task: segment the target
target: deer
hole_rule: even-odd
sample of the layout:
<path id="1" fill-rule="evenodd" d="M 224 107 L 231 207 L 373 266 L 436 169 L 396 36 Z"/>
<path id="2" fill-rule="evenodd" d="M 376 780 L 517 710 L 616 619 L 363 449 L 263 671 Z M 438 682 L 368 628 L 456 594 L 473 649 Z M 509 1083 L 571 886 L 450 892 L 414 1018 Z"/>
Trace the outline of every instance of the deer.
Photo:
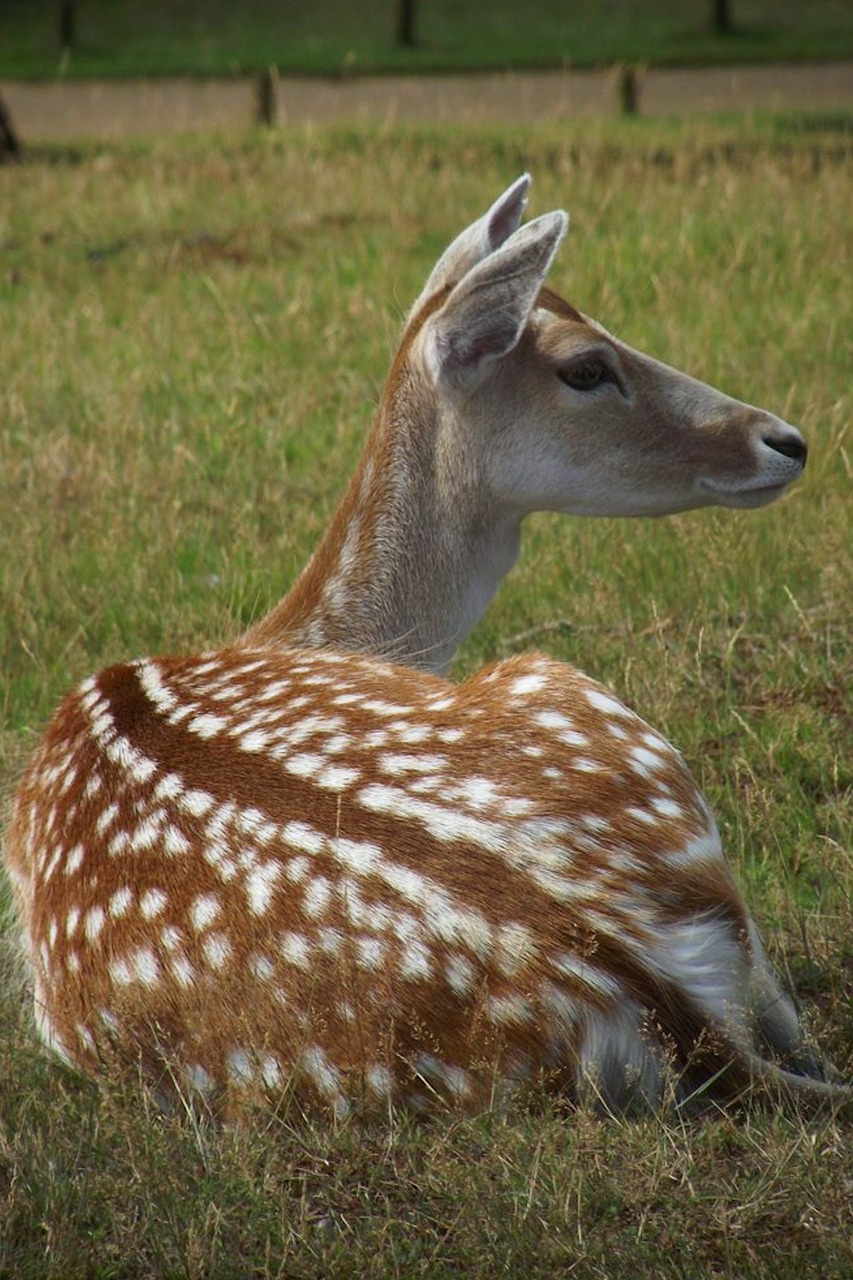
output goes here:
<path id="1" fill-rule="evenodd" d="M 442 255 L 409 317 L 364 457 L 318 551 L 286 599 L 230 645 L 197 654 L 139 658 L 91 675 L 65 698 L 39 742 L 16 792 L 4 854 L 33 983 L 35 1027 L 46 1046 L 71 1066 L 95 1076 L 136 1069 L 166 1103 L 199 1100 L 213 1112 L 261 1096 L 331 1113 L 493 1106 L 540 1088 L 614 1112 L 723 1104 L 752 1092 L 797 1105 L 847 1109 L 853 1090 L 833 1080 L 805 1039 L 794 1004 L 778 983 L 725 857 L 714 817 L 679 752 L 604 686 L 571 667 L 533 652 L 499 661 L 456 685 L 444 671 L 516 556 L 521 521 L 532 509 L 649 516 L 704 505 L 759 506 L 776 498 L 802 473 L 807 448 L 795 428 L 632 351 L 562 300 L 544 283 L 568 223 L 561 210 L 521 223 L 528 179 L 520 179 Z"/>

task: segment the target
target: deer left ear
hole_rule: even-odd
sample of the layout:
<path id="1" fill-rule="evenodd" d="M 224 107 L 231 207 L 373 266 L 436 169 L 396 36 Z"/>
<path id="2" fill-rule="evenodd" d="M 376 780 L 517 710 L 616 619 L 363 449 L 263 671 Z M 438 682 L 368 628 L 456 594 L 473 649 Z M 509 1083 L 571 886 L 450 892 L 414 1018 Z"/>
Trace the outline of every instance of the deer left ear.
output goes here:
<path id="1" fill-rule="evenodd" d="M 426 300 L 443 288 L 458 281 L 476 264 L 500 247 L 519 226 L 524 212 L 531 180 L 530 175 L 524 173 L 503 192 L 484 215 L 460 233 L 442 254 L 432 271 L 419 297 L 411 309 L 410 315 L 415 315 Z"/>
<path id="2" fill-rule="evenodd" d="M 536 218 L 512 234 L 503 246 L 470 270 L 453 290 L 441 310 L 430 319 L 424 329 L 425 354 L 428 368 L 435 382 L 459 389 L 470 388 L 486 374 L 491 363 L 510 352 L 517 344 L 524 330 L 568 224 L 568 216 L 558 211 Z"/>

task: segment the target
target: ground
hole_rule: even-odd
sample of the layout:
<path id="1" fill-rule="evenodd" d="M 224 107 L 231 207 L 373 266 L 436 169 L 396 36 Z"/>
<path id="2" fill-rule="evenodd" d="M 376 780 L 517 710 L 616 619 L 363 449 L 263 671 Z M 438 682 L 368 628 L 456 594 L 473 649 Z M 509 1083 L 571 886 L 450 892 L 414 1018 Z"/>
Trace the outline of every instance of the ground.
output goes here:
<path id="1" fill-rule="evenodd" d="M 618 108 L 616 74 L 613 70 L 351 78 L 347 79 L 294 78 L 281 80 L 278 87 L 278 120 L 288 124 L 427 121 L 432 123 L 559 120 L 581 115 L 614 114 Z M 226 80 L 199 80 L 4 82 L 3 94 L 22 140 L 31 142 L 68 140 L 80 137 L 111 138 L 240 126 L 254 118 L 255 81 L 245 78 Z M 804 110 L 825 113 L 853 109 L 853 64 L 843 62 L 776 66 L 681 68 L 650 68 L 640 74 L 640 110 L 647 115 L 681 115 L 702 112 Z"/>

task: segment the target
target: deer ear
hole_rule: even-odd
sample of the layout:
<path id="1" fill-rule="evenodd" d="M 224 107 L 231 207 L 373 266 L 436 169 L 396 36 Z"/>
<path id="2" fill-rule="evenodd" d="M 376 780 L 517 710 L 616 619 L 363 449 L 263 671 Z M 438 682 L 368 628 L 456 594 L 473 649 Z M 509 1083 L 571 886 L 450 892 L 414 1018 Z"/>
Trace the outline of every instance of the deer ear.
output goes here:
<path id="1" fill-rule="evenodd" d="M 426 299 L 450 284 L 456 283 L 474 266 L 501 246 L 520 225 L 526 204 L 531 180 L 530 175 L 524 173 L 499 197 L 487 212 L 458 236 L 439 258 L 410 314 L 414 315 Z"/>
<path id="2" fill-rule="evenodd" d="M 558 211 L 536 218 L 512 234 L 503 246 L 470 270 L 451 293 L 442 309 L 430 319 L 424 329 L 425 354 L 428 368 L 435 382 L 462 389 L 471 387 L 486 373 L 490 363 L 511 351 L 519 341 L 568 225 L 568 216 Z"/>

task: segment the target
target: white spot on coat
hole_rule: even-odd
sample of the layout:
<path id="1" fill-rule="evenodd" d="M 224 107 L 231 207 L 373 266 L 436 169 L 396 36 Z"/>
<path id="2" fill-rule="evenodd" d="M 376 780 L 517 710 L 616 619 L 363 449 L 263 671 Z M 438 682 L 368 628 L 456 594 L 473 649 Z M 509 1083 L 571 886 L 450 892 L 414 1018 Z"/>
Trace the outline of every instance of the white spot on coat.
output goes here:
<path id="1" fill-rule="evenodd" d="M 199 895 L 194 901 L 190 910 L 190 917 L 194 928 L 200 932 L 207 928 L 219 913 L 221 905 L 218 898 L 214 895 Z"/>
<path id="2" fill-rule="evenodd" d="M 274 887 L 282 872 L 281 864 L 274 861 L 268 861 L 253 868 L 249 873 L 246 879 L 246 890 L 250 910 L 253 915 L 259 916 L 265 914 L 269 907 L 272 898 Z"/>
<path id="3" fill-rule="evenodd" d="M 167 894 L 159 888 L 150 888 L 143 893 L 139 905 L 140 912 L 145 919 L 152 919 L 162 912 L 167 902 Z"/>
<path id="4" fill-rule="evenodd" d="M 230 957 L 232 952 L 231 944 L 225 935 L 218 933 L 206 935 L 202 945 L 202 949 L 206 959 L 211 968 L 218 970 L 222 969 Z"/>
<path id="5" fill-rule="evenodd" d="M 125 915 L 129 909 L 133 901 L 134 895 L 133 891 L 128 885 L 113 894 L 109 904 L 109 915 L 114 919 L 119 919 Z"/>
<path id="6" fill-rule="evenodd" d="M 99 906 L 95 906 L 87 912 L 84 925 L 84 930 L 86 938 L 90 941 L 95 941 L 102 931 L 106 918 L 104 910 Z"/>
<path id="7" fill-rule="evenodd" d="M 607 715 L 628 719 L 636 719 L 635 715 L 614 697 L 602 690 L 592 687 L 584 688 L 584 697 L 593 707 Z"/>
<path id="8" fill-rule="evenodd" d="M 539 691 L 545 686 L 546 680 L 544 676 L 533 674 L 527 674 L 517 678 L 510 684 L 510 692 L 516 696 L 525 696 Z"/>

